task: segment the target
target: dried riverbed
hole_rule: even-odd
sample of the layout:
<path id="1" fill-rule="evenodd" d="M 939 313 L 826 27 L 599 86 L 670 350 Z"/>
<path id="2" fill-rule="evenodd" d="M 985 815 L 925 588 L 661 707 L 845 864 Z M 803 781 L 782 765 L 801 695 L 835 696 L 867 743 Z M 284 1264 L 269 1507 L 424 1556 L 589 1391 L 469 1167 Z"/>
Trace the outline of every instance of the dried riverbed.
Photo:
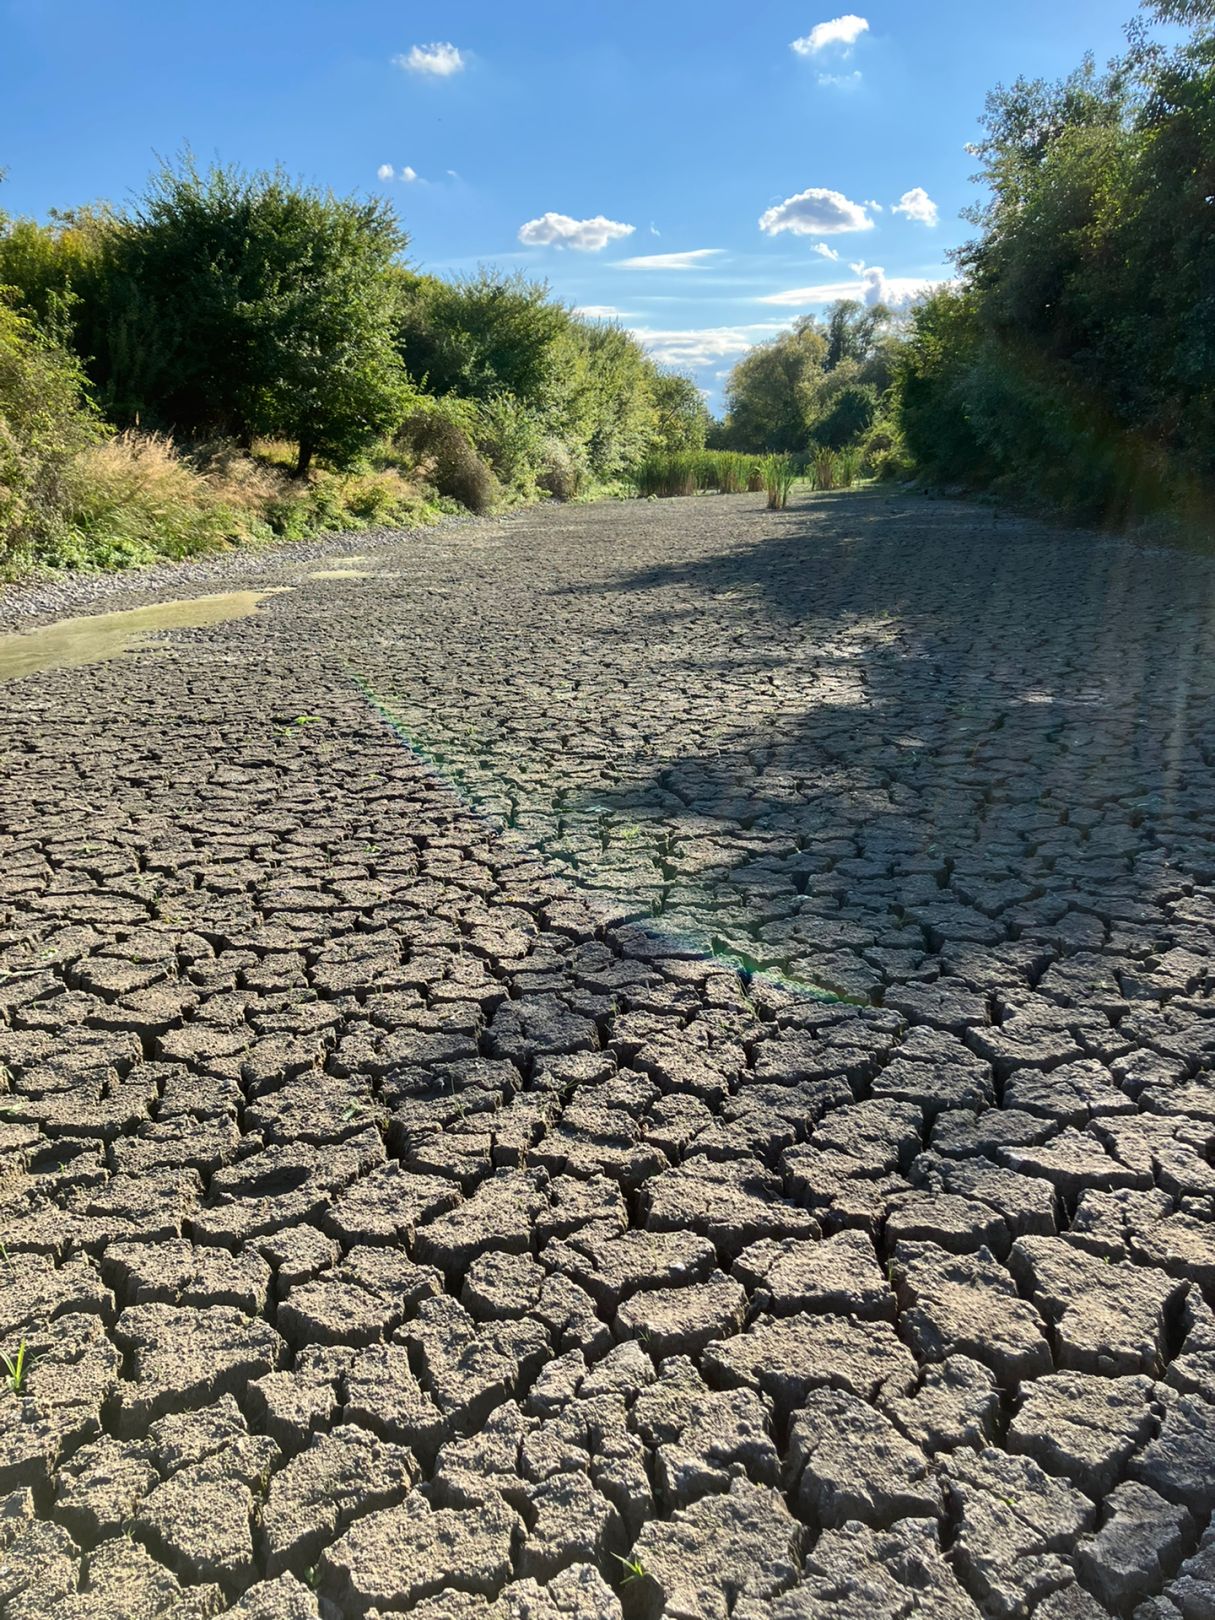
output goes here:
<path id="1" fill-rule="evenodd" d="M 895 1620 L 901 1616 L 1177 1620 L 1215 1610 L 1215 1167 L 1215 565 L 1040 528 L 967 506 L 861 494 L 816 499 L 775 516 L 755 496 L 569 508 L 271 553 L 14 597 L 0 654 L 0 1061 L 8 1078 L 0 1127 L 0 1349 L 21 1368 L 0 1398 L 0 1616 L 7 1620 L 419 1618 L 426 1620 Z M 29 633 L 43 610 L 86 614 L 95 603 L 123 623 Z"/>

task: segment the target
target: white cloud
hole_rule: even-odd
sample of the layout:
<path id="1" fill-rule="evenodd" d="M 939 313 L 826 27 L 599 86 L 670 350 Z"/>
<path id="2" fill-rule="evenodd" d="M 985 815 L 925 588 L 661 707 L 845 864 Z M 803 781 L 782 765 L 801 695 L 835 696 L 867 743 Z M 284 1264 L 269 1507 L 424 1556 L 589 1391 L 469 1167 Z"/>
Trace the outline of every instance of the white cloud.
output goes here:
<path id="1" fill-rule="evenodd" d="M 466 66 L 466 61 L 459 49 L 449 42 L 438 42 L 425 45 L 413 45 L 407 54 L 398 54 L 392 58 L 393 65 L 410 72 L 439 77 L 447 77 L 459 72 Z"/>
<path id="2" fill-rule="evenodd" d="M 721 249 L 708 248 L 695 250 L 629 257 L 618 262 L 621 267 L 637 269 L 670 270 L 689 270 L 709 267 L 707 261 L 725 251 Z"/>
<path id="3" fill-rule="evenodd" d="M 905 308 L 913 303 L 920 297 L 942 283 L 946 278 L 887 277 L 883 268 L 874 266 L 868 267 L 860 266 L 859 270 L 862 286 L 861 299 L 868 307 L 881 302 L 893 309 Z"/>
<path id="4" fill-rule="evenodd" d="M 901 214 L 911 220 L 932 228 L 937 225 L 939 218 L 938 206 L 928 195 L 922 187 L 915 187 L 903 193 L 898 203 L 892 206 L 893 214 Z"/>
<path id="5" fill-rule="evenodd" d="M 579 221 L 562 213 L 550 212 L 527 222 L 518 230 L 518 240 L 526 246 L 545 246 L 569 247 L 578 251 L 597 252 L 614 240 L 631 235 L 635 229 L 633 225 L 612 221 L 601 215 Z"/>
<path id="6" fill-rule="evenodd" d="M 610 305 L 585 305 L 573 308 L 573 315 L 589 319 L 618 319 L 627 317 L 630 313 Z"/>
<path id="7" fill-rule="evenodd" d="M 399 177 L 402 182 L 408 183 L 412 183 L 417 181 L 419 177 L 415 169 L 409 165 L 404 165 L 400 171 Z"/>
<path id="8" fill-rule="evenodd" d="M 798 307 L 817 304 L 825 304 L 846 298 L 856 298 L 862 290 L 862 283 L 858 280 L 850 280 L 792 289 L 759 297 L 756 302 L 767 305 Z"/>
<path id="9" fill-rule="evenodd" d="M 634 328 L 631 333 L 657 362 L 681 368 L 699 368 L 720 360 L 736 358 L 764 339 L 783 329 L 780 323 L 751 323 L 746 325 L 688 329 L 660 329 Z"/>
<path id="10" fill-rule="evenodd" d="M 846 14 L 837 18 L 815 25 L 807 35 L 791 42 L 790 48 L 799 55 L 814 56 L 828 48 L 839 47 L 846 54 L 862 34 L 869 30 L 868 20 L 854 14 Z"/>
<path id="11" fill-rule="evenodd" d="M 892 308 L 904 308 L 923 294 L 944 283 L 946 277 L 913 277 L 887 276 L 883 267 L 865 265 L 862 260 L 849 266 L 857 279 L 788 290 L 760 297 L 757 302 L 768 305 L 802 308 L 825 305 L 843 299 L 856 299 L 870 306 L 880 302 Z"/>
<path id="12" fill-rule="evenodd" d="M 821 73 L 817 75 L 817 82 L 820 87 L 847 90 L 856 89 L 862 81 L 862 75 L 858 69 L 848 73 Z"/>
<path id="13" fill-rule="evenodd" d="M 382 181 L 389 181 L 393 179 L 394 175 L 394 167 L 390 164 L 381 164 L 377 170 L 377 178 Z"/>
<path id="14" fill-rule="evenodd" d="M 823 257 L 831 261 L 838 261 L 840 257 L 839 252 L 823 242 L 815 244 L 814 251 Z"/>
<path id="15" fill-rule="evenodd" d="M 867 199 L 864 206 L 873 212 L 880 213 L 884 211 L 882 204 L 874 199 Z"/>
<path id="16" fill-rule="evenodd" d="M 786 230 L 796 235 L 826 235 L 873 229 L 873 222 L 868 216 L 865 205 L 855 203 L 837 191 L 825 188 L 810 188 L 767 210 L 759 219 L 759 228 L 768 235 L 775 235 Z"/>

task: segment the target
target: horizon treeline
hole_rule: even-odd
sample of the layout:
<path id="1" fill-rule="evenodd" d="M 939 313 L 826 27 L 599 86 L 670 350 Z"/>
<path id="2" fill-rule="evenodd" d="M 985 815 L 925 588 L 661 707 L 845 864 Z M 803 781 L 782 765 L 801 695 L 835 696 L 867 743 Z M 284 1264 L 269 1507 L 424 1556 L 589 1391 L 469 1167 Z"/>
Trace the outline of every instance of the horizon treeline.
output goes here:
<path id="1" fill-rule="evenodd" d="M 200 167 L 188 156 L 155 172 L 142 197 L 126 211 L 98 205 L 53 214 L 47 222 L 0 217 L 0 478 L 0 562 L 128 561 L 155 544 L 155 512 L 123 519 L 144 538 L 124 559 L 116 509 L 98 532 L 96 485 L 119 482 L 114 498 L 129 505 L 133 485 L 151 479 L 171 505 L 190 487 L 208 516 L 200 531 L 191 519 L 170 551 L 268 530 L 294 535 L 354 521 L 397 520 L 444 501 L 477 511 L 542 492 L 563 499 L 617 482 L 652 451 L 701 449 L 711 418 L 693 381 L 659 367 L 621 326 L 581 319 L 539 283 L 488 269 L 449 281 L 421 273 L 407 262 L 408 235 L 387 201 L 337 195 L 274 173 Z"/>

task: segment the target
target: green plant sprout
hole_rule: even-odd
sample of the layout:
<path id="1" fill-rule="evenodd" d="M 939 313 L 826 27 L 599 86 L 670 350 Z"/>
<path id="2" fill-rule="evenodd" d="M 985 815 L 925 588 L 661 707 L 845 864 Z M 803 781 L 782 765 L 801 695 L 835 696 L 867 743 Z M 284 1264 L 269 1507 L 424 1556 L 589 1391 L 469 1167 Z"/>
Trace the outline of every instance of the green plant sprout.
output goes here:
<path id="1" fill-rule="evenodd" d="M 10 1357 L 6 1352 L 0 1350 L 0 1362 L 4 1369 L 4 1382 L 13 1394 L 18 1395 L 22 1393 L 27 1370 L 27 1341 L 23 1338 L 20 1343 L 15 1359 Z"/>

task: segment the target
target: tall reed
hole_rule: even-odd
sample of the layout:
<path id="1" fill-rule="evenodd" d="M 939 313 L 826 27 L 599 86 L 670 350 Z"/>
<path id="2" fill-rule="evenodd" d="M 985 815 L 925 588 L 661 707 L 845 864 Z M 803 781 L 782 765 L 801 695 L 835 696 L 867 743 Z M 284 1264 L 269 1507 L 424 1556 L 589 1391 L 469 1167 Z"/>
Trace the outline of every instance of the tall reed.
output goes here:
<path id="1" fill-rule="evenodd" d="M 641 498 L 685 496 L 712 490 L 725 494 L 739 493 L 750 488 L 763 488 L 762 482 L 756 483 L 757 458 L 737 452 L 721 451 L 688 451 L 684 452 L 656 452 L 645 458 L 633 471 L 632 480 Z"/>
<path id="2" fill-rule="evenodd" d="M 761 465 L 764 487 L 767 493 L 769 510 L 785 510 L 796 474 L 792 458 L 782 455 L 769 455 L 763 459 Z"/>

